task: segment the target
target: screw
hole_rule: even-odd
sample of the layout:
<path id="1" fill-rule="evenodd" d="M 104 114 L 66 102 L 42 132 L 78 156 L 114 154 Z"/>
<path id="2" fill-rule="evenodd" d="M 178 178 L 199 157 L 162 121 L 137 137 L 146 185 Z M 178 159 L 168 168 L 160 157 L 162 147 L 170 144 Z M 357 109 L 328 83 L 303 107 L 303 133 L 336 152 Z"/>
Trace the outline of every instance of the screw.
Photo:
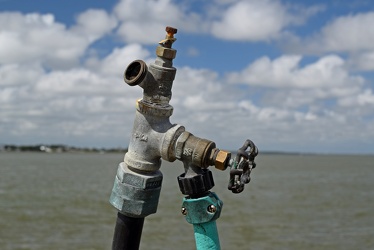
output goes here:
<path id="1" fill-rule="evenodd" d="M 215 213 L 217 209 L 216 206 L 212 205 L 210 205 L 207 207 L 207 211 L 211 213 Z"/>
<path id="2" fill-rule="evenodd" d="M 187 209 L 184 207 L 182 207 L 181 212 L 185 217 L 187 214 Z"/>

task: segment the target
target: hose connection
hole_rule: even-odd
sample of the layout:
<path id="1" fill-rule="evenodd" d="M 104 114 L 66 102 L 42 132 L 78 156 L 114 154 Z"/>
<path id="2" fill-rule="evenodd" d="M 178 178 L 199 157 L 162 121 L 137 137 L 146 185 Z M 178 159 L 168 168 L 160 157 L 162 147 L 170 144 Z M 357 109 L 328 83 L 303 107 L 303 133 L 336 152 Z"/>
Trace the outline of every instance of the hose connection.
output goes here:
<path id="1" fill-rule="evenodd" d="M 129 64 L 124 73 L 124 80 L 128 85 L 133 86 L 139 85 L 144 79 L 146 77 L 148 70 L 147 66 L 145 62 L 141 60 L 136 60 Z"/>

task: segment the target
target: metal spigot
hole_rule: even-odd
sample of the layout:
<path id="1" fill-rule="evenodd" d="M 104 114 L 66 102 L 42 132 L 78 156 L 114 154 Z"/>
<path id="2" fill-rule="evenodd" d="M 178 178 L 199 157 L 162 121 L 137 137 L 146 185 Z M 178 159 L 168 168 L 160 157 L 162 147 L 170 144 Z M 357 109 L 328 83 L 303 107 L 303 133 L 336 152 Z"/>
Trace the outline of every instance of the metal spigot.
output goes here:
<path id="1" fill-rule="evenodd" d="M 119 165 L 112 192 L 110 199 L 111 204 L 123 214 L 130 217 L 142 218 L 157 211 L 158 202 L 161 189 L 162 178 L 162 174 L 159 170 L 161 163 L 161 158 L 168 161 L 173 161 L 177 158 L 173 155 L 174 149 L 174 142 L 185 130 L 183 126 L 170 123 L 169 118 L 173 112 L 173 108 L 170 104 L 172 84 L 177 70 L 172 65 L 172 61 L 175 57 L 177 51 L 171 48 L 171 42 L 169 48 L 159 45 L 156 50 L 156 62 L 147 66 L 145 62 L 141 60 L 136 60 L 129 64 L 124 73 L 124 81 L 131 86 L 140 86 L 143 90 L 143 97 L 136 102 L 136 112 L 132 134 L 127 153 L 125 154 L 124 161 Z M 177 30 L 169 27 L 167 28 L 169 40 L 174 41 L 171 33 L 175 34 Z"/>
<path id="2" fill-rule="evenodd" d="M 167 34 L 156 49 L 157 60 L 148 66 L 141 60 L 136 60 L 129 64 L 124 73 L 124 81 L 131 86 L 140 86 L 143 90 L 143 97 L 136 102 L 136 110 L 133 128 L 128 149 L 123 161 L 119 164 L 110 199 L 110 203 L 118 210 L 117 220 L 113 244 L 113 249 L 137 249 L 145 217 L 156 212 L 160 195 L 163 176 L 160 170 L 161 164 L 161 159 L 172 162 L 178 159 L 183 162 L 185 170 L 177 179 L 182 193 L 188 195 L 184 211 L 193 211 L 196 207 L 195 202 L 203 201 L 202 205 L 209 204 L 203 209 L 206 216 L 202 221 L 215 226 L 215 221 L 219 216 L 223 202 L 214 194 L 209 191 L 214 185 L 212 173 L 207 168 L 213 165 L 221 171 L 231 166 L 229 188 L 235 193 L 242 191 L 249 178 L 250 171 L 255 167 L 254 158 L 257 154 L 257 149 L 251 141 L 243 146 L 239 157 L 235 158 L 234 165 L 230 164 L 231 153 L 217 148 L 214 142 L 209 140 L 198 137 L 185 130 L 184 126 L 171 123 L 169 119 L 173 112 L 173 107 L 169 104 L 172 94 L 172 86 L 177 71 L 173 66 L 173 60 L 176 56 L 176 50 L 171 47 L 175 41 L 174 34 L 178 33 L 176 28 L 166 27 Z M 189 223 L 200 224 L 201 218 L 190 217 L 191 212 L 185 217 L 191 219 Z M 249 146 L 252 150 L 249 154 L 245 151 Z M 126 232 L 125 240 L 122 236 L 122 231 Z M 135 227 L 138 230 L 130 230 Z"/>

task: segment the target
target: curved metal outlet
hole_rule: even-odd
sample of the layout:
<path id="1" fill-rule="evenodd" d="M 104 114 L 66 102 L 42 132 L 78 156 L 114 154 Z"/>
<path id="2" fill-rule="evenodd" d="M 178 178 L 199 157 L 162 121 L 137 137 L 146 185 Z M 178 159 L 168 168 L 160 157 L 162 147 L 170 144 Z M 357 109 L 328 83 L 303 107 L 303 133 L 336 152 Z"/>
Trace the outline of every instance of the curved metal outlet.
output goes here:
<path id="1" fill-rule="evenodd" d="M 124 80 L 128 85 L 133 86 L 139 85 L 144 79 L 146 77 L 148 70 L 147 66 L 145 62 L 141 60 L 136 60 L 129 64 L 124 73 Z"/>

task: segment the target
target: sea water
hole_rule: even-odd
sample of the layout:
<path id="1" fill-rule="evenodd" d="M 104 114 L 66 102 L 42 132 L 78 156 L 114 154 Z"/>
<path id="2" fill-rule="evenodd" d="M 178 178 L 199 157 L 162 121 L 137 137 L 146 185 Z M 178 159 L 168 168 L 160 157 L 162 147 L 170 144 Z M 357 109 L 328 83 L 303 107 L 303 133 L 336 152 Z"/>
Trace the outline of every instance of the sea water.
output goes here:
<path id="1" fill-rule="evenodd" d="M 227 188 L 229 172 L 212 169 L 215 185 L 213 189 L 224 202 L 222 213 L 217 223 L 222 249 L 353 249 L 374 249 L 374 156 L 324 155 L 276 155 L 260 154 L 257 159 L 257 166 L 252 173 L 252 179 L 242 194 L 232 194 Z M 120 154 L 69 153 L 18 153 L 0 152 L 0 250 L 27 249 L 80 249 L 110 249 L 116 218 L 116 211 L 108 202 L 117 168 L 124 156 Z M 180 211 L 183 197 L 178 187 L 177 176 L 184 172 L 181 162 L 168 163 L 164 162 L 160 170 L 165 174 L 157 213 L 146 217 L 141 243 L 141 249 L 195 249 L 192 225 L 187 223 Z"/>

